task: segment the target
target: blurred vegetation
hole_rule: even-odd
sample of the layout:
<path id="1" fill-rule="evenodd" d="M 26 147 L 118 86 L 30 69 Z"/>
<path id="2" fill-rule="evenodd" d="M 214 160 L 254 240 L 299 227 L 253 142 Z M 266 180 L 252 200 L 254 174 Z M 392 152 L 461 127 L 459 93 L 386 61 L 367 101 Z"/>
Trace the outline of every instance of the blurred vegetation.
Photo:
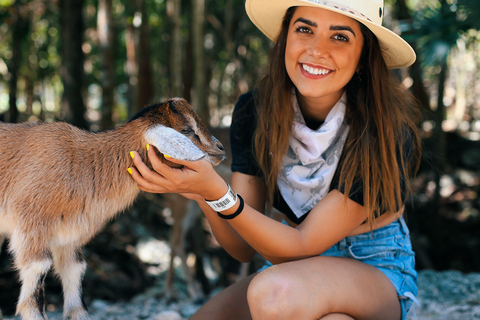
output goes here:
<path id="1" fill-rule="evenodd" d="M 258 31 L 245 15 L 244 0 L 30 0 L 0 0 L 0 120 L 9 122 L 32 121 L 66 121 L 86 129 L 95 131 L 110 128 L 124 121 L 148 103 L 174 96 L 183 96 L 194 105 L 204 121 L 220 134 L 222 142 L 227 145 L 231 111 L 239 95 L 253 88 L 266 63 L 270 41 Z M 478 234 L 480 223 L 480 80 L 480 1 L 473 0 L 386 0 L 386 25 L 400 34 L 417 50 L 417 61 L 411 68 L 394 71 L 404 86 L 413 92 L 422 105 L 424 117 L 419 123 L 424 143 L 422 168 L 412 184 L 413 193 L 407 212 L 419 268 L 456 269 L 466 272 L 480 271 L 480 238 Z M 106 227 L 103 233 L 94 240 L 105 253 L 102 257 L 91 245 L 86 249 L 90 267 L 96 266 L 94 279 L 100 282 L 109 274 L 100 256 L 114 265 L 123 263 L 111 259 L 125 255 L 108 253 L 106 248 L 113 248 L 135 260 L 135 245 L 146 236 L 167 239 L 169 227 L 160 213 L 163 208 L 148 196 L 141 198 L 132 210 Z M 211 239 L 205 242 L 206 249 L 224 268 L 216 268 L 219 274 L 212 286 L 228 282 L 225 273 L 235 271 L 236 265 L 227 270 L 232 263 Z M 141 290 L 148 282 L 148 263 L 139 262 L 136 271 L 119 271 L 124 278 L 135 273 L 135 289 Z M 13 271 L 5 271 L 0 277 L 0 287 L 8 288 L 2 275 L 12 276 Z M 113 294 L 101 297 L 112 298 L 121 292 L 114 288 Z M 7 263 L 0 260 L 0 268 Z"/>

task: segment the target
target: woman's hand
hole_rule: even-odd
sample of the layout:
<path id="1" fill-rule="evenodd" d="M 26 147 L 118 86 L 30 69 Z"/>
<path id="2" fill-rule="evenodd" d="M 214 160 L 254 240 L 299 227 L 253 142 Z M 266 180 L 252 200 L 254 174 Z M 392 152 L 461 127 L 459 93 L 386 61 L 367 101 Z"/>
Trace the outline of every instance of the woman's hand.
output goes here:
<path id="1" fill-rule="evenodd" d="M 181 194 L 187 198 L 199 201 L 204 199 L 213 200 L 221 198 L 227 191 L 228 187 L 224 180 L 215 172 L 211 163 L 203 159 L 196 161 L 182 161 L 165 156 L 168 161 L 182 165 L 182 168 L 173 168 L 162 162 L 152 147 L 146 152 L 154 170 L 150 170 L 142 160 L 137 152 L 132 152 L 135 167 L 129 168 L 133 179 L 137 182 L 140 190 L 152 193 L 177 193 Z"/>

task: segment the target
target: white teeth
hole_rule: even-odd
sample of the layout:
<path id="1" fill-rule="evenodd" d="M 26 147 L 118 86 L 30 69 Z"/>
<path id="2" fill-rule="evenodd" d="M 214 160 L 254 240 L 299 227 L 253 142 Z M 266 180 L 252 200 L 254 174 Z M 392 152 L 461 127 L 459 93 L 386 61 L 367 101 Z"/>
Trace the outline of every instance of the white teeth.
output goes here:
<path id="1" fill-rule="evenodd" d="M 311 67 L 304 64 L 302 64 L 303 69 L 309 73 L 313 75 L 324 75 L 330 72 L 331 71 L 327 69 L 323 69 L 315 68 Z"/>

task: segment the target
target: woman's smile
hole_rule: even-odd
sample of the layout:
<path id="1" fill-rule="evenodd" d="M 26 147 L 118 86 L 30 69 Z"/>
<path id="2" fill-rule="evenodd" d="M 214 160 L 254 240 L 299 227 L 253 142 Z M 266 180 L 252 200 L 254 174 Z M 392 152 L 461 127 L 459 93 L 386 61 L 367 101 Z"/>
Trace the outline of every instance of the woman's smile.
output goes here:
<path id="1" fill-rule="evenodd" d="M 316 66 L 309 64 L 305 63 L 301 63 L 300 65 L 304 71 L 305 76 L 308 77 L 312 76 L 312 78 L 323 78 L 318 76 L 325 76 L 333 72 L 333 70 L 323 67 Z"/>

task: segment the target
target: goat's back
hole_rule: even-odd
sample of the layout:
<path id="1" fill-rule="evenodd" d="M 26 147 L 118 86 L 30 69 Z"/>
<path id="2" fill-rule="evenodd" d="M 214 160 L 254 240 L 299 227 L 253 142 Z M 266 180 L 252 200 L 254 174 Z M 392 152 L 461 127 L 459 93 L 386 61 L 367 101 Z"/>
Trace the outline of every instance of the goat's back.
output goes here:
<path id="1" fill-rule="evenodd" d="M 88 132 L 65 123 L 58 122 L 49 124 L 41 123 L 32 123 L 12 124 L 0 123 L 0 173 L 0 232 L 11 231 L 14 223 L 18 227 L 20 218 L 24 227 L 44 226 L 49 229 L 62 228 L 66 236 L 77 226 L 81 226 L 86 238 L 88 234 L 97 232 L 105 221 L 132 202 L 138 192 L 134 187 L 135 185 L 126 172 L 128 164 L 128 152 L 124 150 L 119 151 L 116 146 L 122 143 L 122 139 L 118 140 L 115 130 L 99 133 Z M 123 199 L 118 199 L 120 194 Z"/>

